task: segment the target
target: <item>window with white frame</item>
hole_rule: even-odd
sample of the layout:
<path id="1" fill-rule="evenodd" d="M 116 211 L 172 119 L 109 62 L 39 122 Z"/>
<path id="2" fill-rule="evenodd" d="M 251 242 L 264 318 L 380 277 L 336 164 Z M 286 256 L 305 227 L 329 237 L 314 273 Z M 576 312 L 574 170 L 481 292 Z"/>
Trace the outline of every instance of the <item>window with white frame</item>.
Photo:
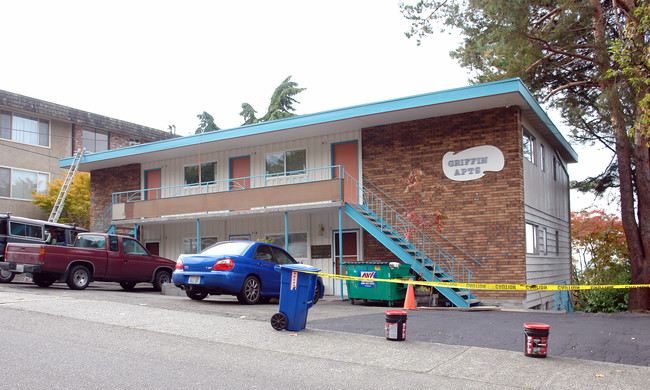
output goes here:
<path id="1" fill-rule="evenodd" d="M 97 152 L 109 150 L 108 133 L 106 132 L 92 129 L 88 129 L 84 128 L 82 131 L 82 145 L 86 150 L 88 152 Z"/>
<path id="2" fill-rule="evenodd" d="M 526 222 L 526 254 L 537 254 L 538 252 L 537 243 L 538 245 L 538 227 L 535 225 Z"/>
<path id="3" fill-rule="evenodd" d="M 200 177 L 199 176 L 199 168 L 198 164 L 196 165 L 184 166 L 184 184 L 195 184 L 200 182 L 202 183 L 215 181 L 217 178 L 217 162 L 207 162 L 201 164 Z"/>
<path id="4" fill-rule="evenodd" d="M 2 110 L 0 113 L 0 138 L 28 144 L 49 147 L 50 141 L 50 121 L 48 120 L 28 115 L 14 113 Z"/>
<path id="5" fill-rule="evenodd" d="M 286 250 L 295 258 L 307 258 L 307 233 L 289 233 L 288 241 L 289 245 L 289 249 L 285 248 L 285 234 L 270 235 L 266 235 L 266 239 L 271 240 L 271 244 L 281 247 Z"/>
<path id="6" fill-rule="evenodd" d="M 294 174 L 302 174 L 306 168 L 306 149 L 299 149 L 290 151 L 266 154 L 266 174 L 285 174 L 289 173 Z"/>
<path id="7" fill-rule="evenodd" d="M 204 250 L 210 246 L 218 242 L 218 238 L 216 236 L 212 237 L 201 237 L 201 247 L 197 248 L 197 238 L 183 238 L 183 254 L 195 254 L 199 252 Z"/>
<path id="8" fill-rule="evenodd" d="M 525 158 L 534 164 L 536 163 L 535 154 L 535 147 L 536 141 L 534 136 L 533 136 L 524 129 L 523 136 L 523 154 Z"/>
<path id="9" fill-rule="evenodd" d="M 20 199 L 33 200 L 32 191 L 42 194 L 46 192 L 49 179 L 49 173 L 10 168 L 4 167 L 0 167 L 0 197 L 15 198 Z"/>

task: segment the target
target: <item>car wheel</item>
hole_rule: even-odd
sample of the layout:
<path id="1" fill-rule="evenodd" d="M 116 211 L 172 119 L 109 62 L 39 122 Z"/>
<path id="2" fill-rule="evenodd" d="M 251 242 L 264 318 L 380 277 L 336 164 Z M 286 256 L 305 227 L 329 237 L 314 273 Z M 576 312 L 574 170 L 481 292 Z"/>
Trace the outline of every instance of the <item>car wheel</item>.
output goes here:
<path id="1" fill-rule="evenodd" d="M 320 284 L 318 283 L 316 283 L 315 290 L 314 299 L 313 297 L 313 302 L 314 306 L 319 300 L 320 296 Z"/>
<path id="2" fill-rule="evenodd" d="M 202 300 L 208 296 L 208 293 L 204 291 L 196 292 L 198 291 L 186 291 L 186 294 L 190 299 L 195 300 Z"/>
<path id="3" fill-rule="evenodd" d="M 261 285 L 259 280 L 254 276 L 248 276 L 244 281 L 241 292 L 237 296 L 239 302 L 243 304 L 247 304 L 249 305 L 258 303 L 260 299 L 261 295 Z"/>
<path id="4" fill-rule="evenodd" d="M 275 314 L 274 314 L 271 319 L 271 324 L 274 329 L 278 331 L 285 329 L 288 323 L 288 319 L 286 315 L 283 313 L 279 312 Z"/>
<path id="5" fill-rule="evenodd" d="M 14 279 L 15 275 L 15 274 L 11 272 L 6 270 L 2 270 L 1 272 L 0 270 L 0 283 L 9 283 Z"/>
<path id="6" fill-rule="evenodd" d="M 90 282 L 91 276 L 90 272 L 86 266 L 81 265 L 77 265 L 72 268 L 67 278 L 66 282 L 69 288 L 75 290 L 83 290 L 88 286 Z"/>
<path id="7" fill-rule="evenodd" d="M 163 283 L 170 283 L 171 281 L 171 274 L 169 271 L 165 270 L 158 270 L 155 275 L 153 282 L 153 286 L 155 291 L 161 291 Z"/>
<path id="8" fill-rule="evenodd" d="M 119 285 L 125 290 L 129 291 L 133 290 L 137 283 L 135 282 L 120 282 Z"/>

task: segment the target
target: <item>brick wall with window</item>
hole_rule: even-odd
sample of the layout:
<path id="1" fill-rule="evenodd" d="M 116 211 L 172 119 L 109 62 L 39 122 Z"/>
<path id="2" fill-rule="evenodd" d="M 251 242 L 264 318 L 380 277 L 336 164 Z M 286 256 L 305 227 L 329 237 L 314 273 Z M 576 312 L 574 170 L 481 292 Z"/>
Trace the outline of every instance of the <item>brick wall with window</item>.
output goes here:
<path id="1" fill-rule="evenodd" d="M 140 164 L 132 164 L 124 166 L 91 171 L 90 205 L 91 203 L 90 218 L 90 226 L 92 227 L 99 218 L 99 217 L 107 208 L 111 203 L 111 197 L 114 192 L 119 192 L 139 189 L 141 181 L 141 168 Z"/>
<path id="2" fill-rule="evenodd" d="M 420 168 L 425 172 L 425 183 L 429 185 L 444 185 L 447 189 L 426 207 L 441 209 L 449 216 L 442 229 L 442 233 L 459 247 L 483 263 L 485 268 L 472 264 L 471 260 L 462 259 L 462 263 L 468 265 L 472 271 L 472 282 L 507 283 L 525 283 L 525 248 L 522 134 L 518 107 L 510 107 L 414 121 L 363 129 L 362 134 L 362 152 L 364 176 L 402 204 L 409 202 L 408 194 L 403 193 L 404 186 L 397 181 L 407 175 L 411 169 Z M 505 159 L 505 167 L 499 172 L 488 172 L 480 179 L 462 182 L 449 180 L 443 173 L 442 164 L 443 155 L 448 152 L 459 152 L 469 148 L 482 145 L 492 145 L 500 149 Z M 364 252 L 366 260 L 391 260 L 396 258 L 368 234 L 364 232 Z M 478 299 L 524 299 L 525 292 L 503 292 L 487 290 L 473 290 Z M 460 259 L 463 255 L 449 245 L 441 244 Z"/>

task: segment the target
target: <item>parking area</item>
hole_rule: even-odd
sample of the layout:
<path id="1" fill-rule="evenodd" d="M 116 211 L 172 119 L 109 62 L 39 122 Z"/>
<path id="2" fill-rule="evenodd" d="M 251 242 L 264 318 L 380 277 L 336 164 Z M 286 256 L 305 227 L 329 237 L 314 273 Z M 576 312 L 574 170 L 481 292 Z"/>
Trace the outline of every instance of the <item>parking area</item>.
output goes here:
<path id="1" fill-rule="evenodd" d="M 548 323 L 550 327 L 548 356 L 552 356 L 645 366 L 650 366 L 650 315 L 637 313 L 596 314 L 582 313 L 560 313 L 533 311 L 433 309 L 424 308 L 408 312 L 406 341 L 418 341 L 454 345 L 471 346 L 523 352 L 523 323 Z M 157 308 L 266 322 L 278 311 L 277 299 L 268 304 L 250 305 L 240 305 L 234 296 L 211 296 L 203 301 L 192 301 L 180 290 L 175 294 L 164 295 L 153 290 L 150 285 L 144 284 L 128 292 L 123 290 L 115 283 L 92 283 L 87 290 L 79 291 L 69 290 L 66 285 L 57 283 L 49 288 L 42 288 L 19 280 L 9 284 L 0 284 L 0 291 L 20 292 L 126 303 Z M 355 304 L 327 295 L 308 311 L 307 328 L 385 337 L 385 311 L 391 309 L 387 306 Z"/>

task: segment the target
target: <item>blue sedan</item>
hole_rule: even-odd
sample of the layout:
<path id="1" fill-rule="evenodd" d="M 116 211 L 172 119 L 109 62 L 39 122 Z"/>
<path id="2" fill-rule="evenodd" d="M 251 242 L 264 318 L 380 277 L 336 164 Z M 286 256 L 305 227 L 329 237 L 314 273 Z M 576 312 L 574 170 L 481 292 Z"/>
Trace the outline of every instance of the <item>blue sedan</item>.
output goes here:
<path id="1" fill-rule="evenodd" d="M 277 264 L 293 264 L 297 263 L 291 255 L 278 246 L 252 241 L 226 241 L 212 245 L 204 250 L 199 254 L 184 254 L 179 256 L 172 277 L 173 283 L 185 291 L 188 297 L 194 300 L 201 300 L 210 295 L 228 294 L 237 296 L 239 302 L 245 304 L 255 304 L 261 302 L 267 302 L 271 298 L 280 296 L 280 273 L 274 269 Z M 314 299 L 314 303 L 324 295 L 324 289 L 322 279 L 318 277 Z"/>

